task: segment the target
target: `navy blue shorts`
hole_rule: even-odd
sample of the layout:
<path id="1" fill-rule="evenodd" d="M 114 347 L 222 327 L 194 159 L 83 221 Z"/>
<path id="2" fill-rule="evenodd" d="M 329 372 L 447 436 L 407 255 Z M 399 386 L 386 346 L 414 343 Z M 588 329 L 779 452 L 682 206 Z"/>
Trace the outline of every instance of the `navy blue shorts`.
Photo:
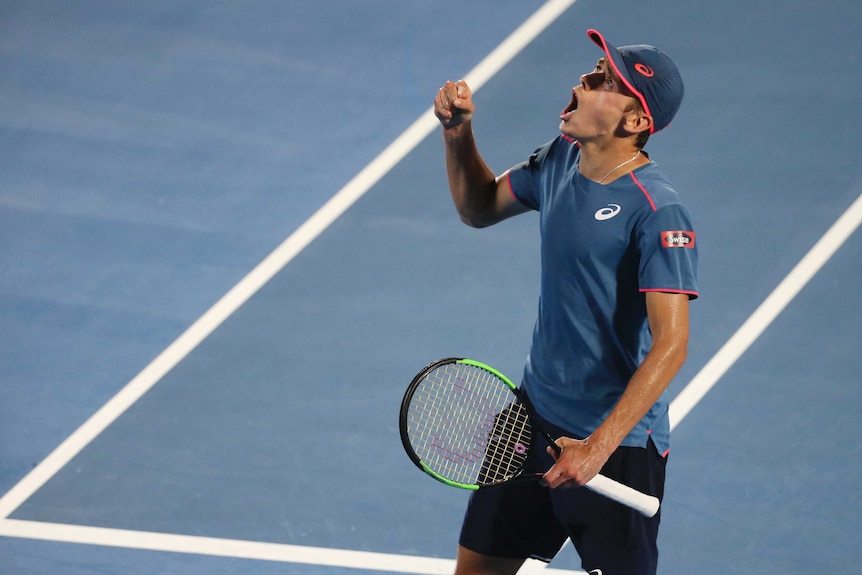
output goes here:
<path id="1" fill-rule="evenodd" d="M 584 488 L 549 488 L 540 486 L 538 481 L 523 480 L 479 490 L 471 495 L 463 523 L 459 542 L 463 547 L 485 555 L 509 558 L 532 558 L 549 562 L 564 544 L 567 537 L 571 538 L 586 571 L 600 569 L 603 575 L 655 575 L 657 567 L 657 538 L 661 511 L 650 519 L 633 510 Z M 662 499 L 664 487 L 666 458 L 661 457 L 653 443 L 649 440 L 647 448 L 619 447 L 601 470 L 602 474 Z M 541 439 L 535 443 L 531 468 L 525 472 L 543 473 L 553 465 L 554 459 L 545 452 L 547 444 Z M 542 425 L 552 437 L 572 435 L 543 421 Z"/>

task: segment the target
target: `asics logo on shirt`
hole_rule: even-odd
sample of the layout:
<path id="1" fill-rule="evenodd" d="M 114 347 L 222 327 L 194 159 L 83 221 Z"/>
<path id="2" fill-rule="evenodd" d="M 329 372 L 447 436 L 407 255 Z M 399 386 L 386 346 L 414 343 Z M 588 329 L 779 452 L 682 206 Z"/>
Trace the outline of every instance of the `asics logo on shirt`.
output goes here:
<path id="1" fill-rule="evenodd" d="M 597 210 L 594 216 L 596 220 L 601 221 L 607 220 L 612 218 L 618 214 L 621 210 L 621 206 L 617 204 L 608 204 L 608 206 Z"/>
<path id="2" fill-rule="evenodd" d="M 603 575 L 602 570 L 600 569 L 595 569 L 588 572 L 588 575 Z"/>

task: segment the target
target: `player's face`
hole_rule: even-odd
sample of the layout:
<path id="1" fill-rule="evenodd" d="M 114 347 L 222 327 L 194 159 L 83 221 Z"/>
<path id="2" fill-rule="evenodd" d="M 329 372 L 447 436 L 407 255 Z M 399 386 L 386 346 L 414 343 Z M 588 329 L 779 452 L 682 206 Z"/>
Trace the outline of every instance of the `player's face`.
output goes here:
<path id="1" fill-rule="evenodd" d="M 606 57 L 601 57 L 594 70 L 580 77 L 580 83 L 573 88 L 571 101 L 560 115 L 560 130 L 565 134 L 581 141 L 615 134 L 626 112 L 630 111 L 634 97 L 616 75 Z"/>

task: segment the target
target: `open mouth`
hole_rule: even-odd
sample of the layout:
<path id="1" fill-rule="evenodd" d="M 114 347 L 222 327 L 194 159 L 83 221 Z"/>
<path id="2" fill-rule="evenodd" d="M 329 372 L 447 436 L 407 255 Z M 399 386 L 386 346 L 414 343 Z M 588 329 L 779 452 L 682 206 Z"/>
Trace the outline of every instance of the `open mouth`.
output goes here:
<path id="1" fill-rule="evenodd" d="M 567 107 L 561 112 L 561 118 L 572 112 L 576 110 L 578 106 L 578 101 L 577 94 L 573 89 L 571 100 Z"/>

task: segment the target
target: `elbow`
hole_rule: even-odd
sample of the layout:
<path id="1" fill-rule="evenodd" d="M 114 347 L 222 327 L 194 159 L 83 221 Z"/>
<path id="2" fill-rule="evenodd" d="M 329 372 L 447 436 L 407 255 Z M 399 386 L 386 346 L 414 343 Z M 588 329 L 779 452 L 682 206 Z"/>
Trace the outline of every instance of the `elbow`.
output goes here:
<path id="1" fill-rule="evenodd" d="M 492 210 L 472 204 L 456 204 L 457 212 L 460 218 L 461 222 L 470 227 L 479 229 L 493 225 L 499 221 Z"/>
<path id="2" fill-rule="evenodd" d="M 477 229 L 488 227 L 494 224 L 495 222 L 487 218 L 480 217 L 474 214 L 464 213 L 459 213 L 461 222 L 470 227 Z"/>

